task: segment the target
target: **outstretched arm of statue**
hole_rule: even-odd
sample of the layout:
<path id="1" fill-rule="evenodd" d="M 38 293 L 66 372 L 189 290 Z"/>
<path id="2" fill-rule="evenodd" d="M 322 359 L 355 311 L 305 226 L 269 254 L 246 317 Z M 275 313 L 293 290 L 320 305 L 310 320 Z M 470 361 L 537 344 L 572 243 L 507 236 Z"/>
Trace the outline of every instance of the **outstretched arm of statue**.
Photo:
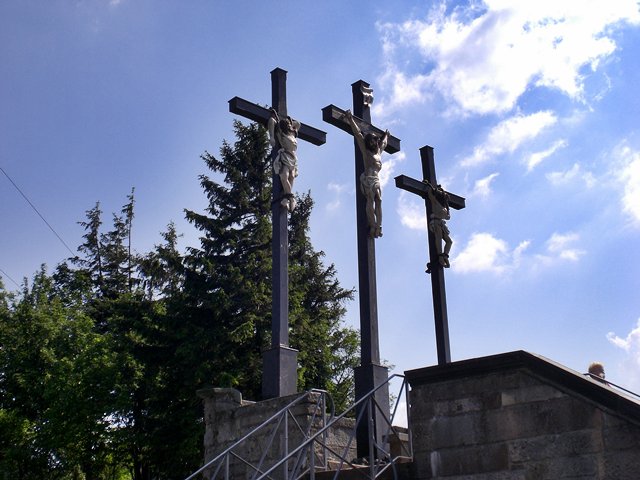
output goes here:
<path id="1" fill-rule="evenodd" d="M 343 117 L 347 122 L 350 126 L 354 135 L 358 136 L 362 136 L 362 133 L 360 129 L 354 120 L 352 112 L 349 110 L 347 110 L 344 115 Z"/>
<path id="2" fill-rule="evenodd" d="M 389 135 L 390 135 L 388 130 L 385 130 L 384 134 L 381 139 L 380 142 L 380 150 L 382 153 L 386 149 Z"/>
<path id="3" fill-rule="evenodd" d="M 297 137 L 297 135 L 299 130 L 301 126 L 301 123 L 298 121 L 294 119 L 291 119 L 291 124 L 294 131 Z"/>
<path id="4" fill-rule="evenodd" d="M 366 146 L 364 141 L 364 137 L 359 127 L 354 119 L 351 111 L 347 110 L 344 115 L 343 119 L 344 118 L 350 126 L 352 130 L 354 137 L 357 142 L 359 147 L 363 154 L 366 150 Z"/>
<path id="5" fill-rule="evenodd" d="M 276 128 L 276 125 L 278 121 L 278 114 L 272 107 L 271 111 L 271 115 L 268 121 L 268 127 L 269 141 L 271 146 L 275 148 L 277 140 L 275 132 Z"/>

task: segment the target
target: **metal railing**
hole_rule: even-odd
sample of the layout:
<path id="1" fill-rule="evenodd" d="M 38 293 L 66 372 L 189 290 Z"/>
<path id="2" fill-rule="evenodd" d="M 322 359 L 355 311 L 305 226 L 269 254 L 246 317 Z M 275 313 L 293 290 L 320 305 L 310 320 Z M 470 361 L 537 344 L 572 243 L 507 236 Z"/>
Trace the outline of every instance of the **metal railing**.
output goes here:
<path id="1" fill-rule="evenodd" d="M 289 463 L 292 457 L 289 453 L 293 447 L 290 443 L 291 437 L 302 436 L 303 441 L 309 438 L 314 430 L 323 429 L 327 424 L 327 420 L 334 418 L 334 409 L 333 402 L 328 392 L 316 389 L 312 389 L 300 395 L 276 413 L 260 424 L 185 479 L 190 480 L 203 473 L 208 480 L 220 478 L 227 480 L 233 477 L 233 466 L 243 465 L 251 475 L 245 477 L 250 479 L 273 478 L 265 476 L 266 472 L 272 473 L 275 468 L 268 466 L 268 455 L 274 445 L 277 450 L 281 448 L 287 462 L 278 461 L 277 466 L 283 465 L 283 478 L 287 480 L 291 479 L 290 472 L 298 469 L 303 460 L 302 455 L 297 459 L 292 469 Z M 306 426 L 301 425 L 293 409 L 300 406 L 305 400 L 311 400 L 310 414 L 306 415 L 308 422 Z M 262 440 L 262 449 L 258 461 L 252 460 L 253 455 L 247 453 L 245 447 L 251 440 L 258 441 Z M 327 460 L 326 456 L 320 459 L 321 464 L 326 468 Z M 300 440 L 296 437 L 295 444 L 299 444 Z M 315 455 L 311 457 L 315 460 Z"/>
<path id="2" fill-rule="evenodd" d="M 625 392 L 639 399 L 640 399 L 640 395 L 636 393 L 607 380 L 597 375 L 590 373 L 584 373 L 583 375 L 587 377 L 591 378 L 603 384 Z"/>
<path id="3" fill-rule="evenodd" d="M 325 412 L 328 398 L 333 408 L 330 395 L 326 391 L 314 390 L 306 392 L 237 441 L 186 479 L 190 480 L 203 472 L 207 480 L 234 478 L 233 467 L 242 464 L 251 474 L 244 474 L 241 478 L 256 480 L 269 479 L 298 480 L 304 478 L 315 479 L 317 472 L 330 470 L 334 480 L 346 469 L 355 471 L 360 478 L 374 480 L 390 470 L 394 478 L 398 477 L 397 464 L 404 461 L 412 461 L 413 453 L 409 414 L 409 386 L 404 376 L 396 374 L 375 388 L 340 415 L 334 417 L 332 411 L 328 419 Z M 320 394 L 306 428 L 300 425 L 291 409 L 313 394 Z M 273 428 L 259 458 L 255 463 L 241 453 L 242 447 L 264 433 L 272 424 Z M 386 413 L 376 400 L 376 394 L 380 389 L 387 388 L 393 380 L 400 381 L 392 411 Z M 363 421 L 368 423 L 368 457 L 356 459 L 356 433 Z M 282 441 L 282 450 L 278 458 L 266 458 L 276 438 Z M 393 424 L 400 417 L 399 406 L 406 404 L 406 428 Z M 301 435 L 293 448 L 289 428 L 291 422 Z M 384 425 L 373 425 L 375 416 Z"/>
<path id="4" fill-rule="evenodd" d="M 388 378 L 386 382 L 376 387 L 347 410 L 337 417 L 261 475 L 258 479 L 272 478 L 271 474 L 291 459 L 311 451 L 311 461 L 306 469 L 299 472 L 294 470 L 291 478 L 297 480 L 307 475 L 310 480 L 315 480 L 316 468 L 313 464 L 314 453 L 314 446 L 319 446 L 321 450 L 330 454 L 337 465 L 333 473 L 333 479 L 337 479 L 343 469 L 348 468 L 358 473 L 364 479 L 374 480 L 390 469 L 393 473 L 394 478 L 398 478 L 396 466 L 400 461 L 411 461 L 413 457 L 413 451 L 410 427 L 409 410 L 409 393 L 408 384 L 404 376 L 395 374 Z M 374 395 L 382 388 L 387 387 L 392 380 L 398 378 L 402 380 L 391 416 L 388 412 L 383 412 Z M 338 451 L 335 445 L 327 443 L 327 439 L 332 437 L 331 430 L 335 428 L 353 412 L 357 412 L 355 423 L 342 450 Z M 354 449 L 356 434 L 359 424 L 365 421 L 369 423 L 369 459 L 353 459 L 351 453 Z M 407 406 L 407 429 L 392 425 L 398 414 L 399 405 L 404 401 Z M 384 425 L 375 426 L 382 432 L 383 442 L 377 441 L 373 432 L 373 419 L 376 411 L 383 413 Z M 392 438 L 397 438 L 396 445 L 399 450 L 396 454 L 392 454 L 390 446 Z M 400 439 L 406 435 L 407 439 L 406 443 Z M 326 470 L 325 466 L 319 470 Z"/>

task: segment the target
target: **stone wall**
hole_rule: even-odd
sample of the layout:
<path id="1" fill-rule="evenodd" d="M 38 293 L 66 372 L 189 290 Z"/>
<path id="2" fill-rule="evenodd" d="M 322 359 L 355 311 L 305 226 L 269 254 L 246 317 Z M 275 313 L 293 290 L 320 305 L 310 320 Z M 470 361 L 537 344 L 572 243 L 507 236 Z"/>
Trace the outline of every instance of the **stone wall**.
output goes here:
<path id="1" fill-rule="evenodd" d="M 412 388 L 410 415 L 413 434 L 414 456 L 413 474 L 415 479 L 480 480 L 540 480 L 579 479 L 636 480 L 640 477 L 640 404 L 607 386 L 538 356 L 523 351 L 405 372 Z"/>
<path id="2" fill-rule="evenodd" d="M 197 392 L 204 402 L 205 436 L 205 463 L 211 460 L 249 432 L 295 400 L 300 394 L 257 402 L 245 401 L 237 390 L 212 388 Z M 265 454 L 261 469 L 263 472 L 281 458 L 285 450 L 291 451 L 302 442 L 304 435 L 298 426 L 304 431 L 317 432 L 322 426 L 321 419 L 316 411 L 316 406 L 320 394 L 311 393 L 300 403 L 295 405 L 291 410 L 292 416 L 287 418 L 288 428 L 284 430 L 284 419 L 279 426 L 273 421 L 257 435 L 253 436 L 234 452 L 250 463 L 257 465 Z M 345 451 L 355 421 L 346 419 L 330 431 L 326 443 L 336 451 Z M 231 478 L 252 478 L 254 470 L 234 457 L 230 463 Z M 318 466 L 323 460 L 323 452 L 320 446 L 316 446 L 314 460 Z M 347 449 L 350 460 L 356 456 L 355 443 Z M 280 468 L 271 478 L 284 478 L 284 471 Z M 213 471 L 211 468 L 203 478 L 210 478 Z M 336 458 L 328 453 L 328 461 L 333 462 Z M 215 478 L 224 478 L 220 474 Z"/>

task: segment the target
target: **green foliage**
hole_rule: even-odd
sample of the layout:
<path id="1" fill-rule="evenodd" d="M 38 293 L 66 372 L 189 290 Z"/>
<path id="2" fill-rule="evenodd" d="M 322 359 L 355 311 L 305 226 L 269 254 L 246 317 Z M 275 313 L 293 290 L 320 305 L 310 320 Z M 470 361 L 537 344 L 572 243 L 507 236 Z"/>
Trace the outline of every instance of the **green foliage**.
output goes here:
<path id="1" fill-rule="evenodd" d="M 105 470 L 109 463 L 108 431 L 109 424 L 105 415 L 111 402 L 110 378 L 115 372 L 115 358 L 108 340 L 94 330 L 92 321 L 79 305 L 65 305 L 55 293 L 53 282 L 43 269 L 34 277 L 31 289 L 25 287 L 21 299 L 2 313 L 0 332 L 0 390 L 2 394 L 0 425 L 3 435 L 1 465 L 3 471 L 11 473 L 16 478 L 65 478 L 65 473 L 79 465 L 87 476 Z"/>
<path id="2" fill-rule="evenodd" d="M 186 218 L 201 232 L 200 247 L 179 253 L 177 228 L 169 223 L 160 244 L 141 256 L 131 251 L 135 201 L 132 190 L 119 214 L 112 215 L 111 227 L 105 231 L 99 202 L 87 212 L 81 224 L 85 231 L 78 255 L 59 265 L 50 276 L 43 266 L 17 295 L 9 294 L 0 282 L 0 478 L 81 480 L 140 480 L 185 478 L 202 461 L 203 411 L 195 391 L 206 386 L 238 387 L 246 398 L 260 399 L 263 350 L 271 344 L 271 170 L 266 132 L 261 126 L 235 123 L 236 143 L 223 143 L 219 159 L 206 152 L 202 158 L 212 174 L 199 177 L 209 204 L 204 213 L 186 211 Z M 290 223 L 290 337 L 292 346 L 300 351 L 298 389 L 325 388 L 333 394 L 340 410 L 353 396 L 353 370 L 358 358 L 358 332 L 341 325 L 346 302 L 352 298 L 352 291 L 341 288 L 333 265 L 323 266 L 324 253 L 313 250 L 308 234 L 312 200 L 308 194 L 300 197 Z"/>
<path id="3" fill-rule="evenodd" d="M 342 411 L 353 402 L 353 368 L 359 364 L 359 337 L 356 330 L 342 326 L 342 318 L 345 313 L 345 302 L 353 298 L 353 290 L 346 290 L 341 287 L 337 278 L 334 265 L 324 266 L 322 262 L 324 251 L 315 252 L 308 237 L 310 213 L 313 207 L 313 201 L 308 193 L 297 199 L 297 206 L 291 217 L 289 236 L 290 249 L 289 253 L 290 305 L 291 341 L 292 347 L 298 349 L 300 366 L 298 384 L 300 390 L 319 388 L 328 390 L 334 399 L 337 411 Z"/>
<path id="4" fill-rule="evenodd" d="M 213 173 L 224 178 L 221 183 L 203 174 L 201 184 L 209 200 L 208 215 L 187 211 L 187 217 L 202 233 L 200 249 L 191 249 L 187 259 L 188 268 L 186 291 L 194 300 L 210 299 L 200 321 L 208 325 L 213 349 L 208 359 L 211 368 L 205 373 L 214 385 L 233 384 L 249 398 L 260 398 L 262 370 L 262 352 L 271 345 L 271 214 L 272 168 L 268 153 L 268 140 L 264 128 L 254 124 L 245 126 L 237 121 L 234 125 L 237 140 L 233 147 L 225 142 L 221 150 L 221 160 L 207 153 L 202 158 Z M 291 216 L 289 239 L 289 314 L 291 346 L 299 350 L 299 370 L 298 389 L 323 388 L 337 395 L 337 403 L 343 407 L 352 397 L 352 367 L 357 361 L 358 339 L 356 332 L 343 326 L 341 321 L 345 311 L 344 303 L 352 298 L 353 292 L 342 288 L 337 280 L 334 266 L 325 267 L 322 263 L 324 253 L 314 251 L 309 238 L 309 218 L 314 204 L 308 194 L 298 199 L 298 205 Z M 350 373 L 345 377 L 336 369 L 338 365 Z"/>
<path id="5" fill-rule="evenodd" d="M 209 201 L 206 215 L 187 210 L 186 217 L 202 234 L 200 248 L 189 249 L 185 290 L 189 303 L 203 305 L 192 318 L 198 331 L 206 338 L 202 357 L 197 359 L 200 369 L 198 381 L 205 385 L 234 385 L 249 398 L 260 398 L 262 363 L 261 353 L 269 344 L 269 337 L 271 309 L 270 219 L 271 169 L 267 155 L 268 141 L 265 130 L 257 125 L 243 126 L 238 122 L 234 124 L 237 140 L 232 147 L 225 141 L 221 149 L 221 160 L 206 152 L 202 158 L 213 173 L 224 176 L 222 183 L 204 174 L 199 179 Z"/>

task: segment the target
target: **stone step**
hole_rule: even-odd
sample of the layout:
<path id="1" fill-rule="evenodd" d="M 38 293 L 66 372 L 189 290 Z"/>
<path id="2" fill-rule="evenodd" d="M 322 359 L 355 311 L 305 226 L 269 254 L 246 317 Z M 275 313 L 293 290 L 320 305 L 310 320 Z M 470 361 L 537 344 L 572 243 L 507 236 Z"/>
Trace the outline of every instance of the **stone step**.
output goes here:
<path id="1" fill-rule="evenodd" d="M 377 478 L 383 480 L 411 480 L 412 463 L 407 461 L 408 462 L 398 462 L 395 466 L 395 477 L 393 468 L 390 468 Z M 355 468 L 343 468 L 340 472 L 337 478 L 341 480 L 364 480 L 368 478 L 370 473 L 368 466 L 362 465 Z M 315 473 L 315 480 L 329 480 L 335 478 L 336 470 L 319 471 Z M 309 480 L 311 476 L 307 475 L 303 479 Z"/>

